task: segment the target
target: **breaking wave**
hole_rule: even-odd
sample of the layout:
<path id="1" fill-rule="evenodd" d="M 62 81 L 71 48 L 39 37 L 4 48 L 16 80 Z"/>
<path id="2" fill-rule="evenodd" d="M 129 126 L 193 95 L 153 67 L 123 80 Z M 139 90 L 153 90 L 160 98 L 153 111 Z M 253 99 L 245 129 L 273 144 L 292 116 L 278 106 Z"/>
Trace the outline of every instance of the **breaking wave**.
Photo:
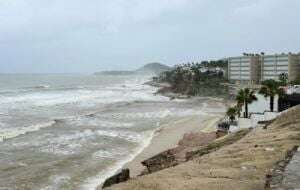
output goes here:
<path id="1" fill-rule="evenodd" d="M 24 135 L 28 133 L 37 131 L 43 128 L 51 127 L 52 126 L 56 124 L 56 121 L 48 121 L 50 122 L 41 123 L 25 127 L 13 128 L 0 128 L 0 142 L 17 137 L 21 135 Z"/>

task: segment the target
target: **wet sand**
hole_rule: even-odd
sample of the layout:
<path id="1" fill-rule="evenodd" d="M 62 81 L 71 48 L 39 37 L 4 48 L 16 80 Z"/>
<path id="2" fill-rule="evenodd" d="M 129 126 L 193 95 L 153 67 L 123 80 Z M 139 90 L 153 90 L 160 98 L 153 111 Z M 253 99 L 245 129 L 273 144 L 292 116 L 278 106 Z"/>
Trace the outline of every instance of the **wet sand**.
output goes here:
<path id="1" fill-rule="evenodd" d="M 184 134 L 194 132 L 210 132 L 214 130 L 217 122 L 223 117 L 220 115 L 213 116 L 192 116 L 170 122 L 166 124 L 161 126 L 160 130 L 158 130 L 156 134 L 153 138 L 150 145 L 146 148 L 132 161 L 125 165 L 125 168 L 130 168 L 131 177 L 135 177 L 141 173 L 145 168 L 141 163 L 143 161 L 164 151 L 168 149 L 175 148 L 184 135 Z"/>

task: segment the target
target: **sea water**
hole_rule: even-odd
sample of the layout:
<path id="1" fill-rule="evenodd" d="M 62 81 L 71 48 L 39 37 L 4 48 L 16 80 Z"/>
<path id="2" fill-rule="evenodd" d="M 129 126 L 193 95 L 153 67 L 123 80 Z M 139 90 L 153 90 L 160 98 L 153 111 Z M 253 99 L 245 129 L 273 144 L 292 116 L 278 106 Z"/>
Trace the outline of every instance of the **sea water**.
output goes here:
<path id="1" fill-rule="evenodd" d="M 126 163 L 131 160 L 146 147 L 161 124 L 175 118 L 196 114 L 204 114 L 201 110 L 203 106 L 187 101 L 170 101 L 169 98 L 154 94 L 157 89 L 143 84 L 152 76 L 133 75 L 125 76 L 62 74 L 35 75 L 23 74 L 1 74 L 0 79 L 0 189 L 43 189 L 47 190 L 66 189 L 96 189 L 105 179 L 119 170 Z"/>

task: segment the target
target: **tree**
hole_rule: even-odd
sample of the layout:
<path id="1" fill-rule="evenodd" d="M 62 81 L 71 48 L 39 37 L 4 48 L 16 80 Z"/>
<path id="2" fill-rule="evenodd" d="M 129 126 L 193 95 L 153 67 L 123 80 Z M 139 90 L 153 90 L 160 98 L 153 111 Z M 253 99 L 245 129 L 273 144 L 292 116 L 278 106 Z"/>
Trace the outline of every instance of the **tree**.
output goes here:
<path id="1" fill-rule="evenodd" d="M 235 119 L 236 114 L 237 116 L 237 111 L 238 111 L 236 106 L 234 107 L 232 107 L 228 108 L 227 112 L 226 113 L 232 123 Z"/>
<path id="2" fill-rule="evenodd" d="M 260 90 L 259 91 L 260 94 L 264 95 L 265 98 L 270 97 L 270 111 L 273 112 L 274 110 L 274 99 L 276 95 L 279 95 L 281 98 L 284 94 L 284 92 L 280 87 L 281 83 L 276 81 L 272 79 L 270 79 L 262 82 L 262 86 Z"/>
<path id="3" fill-rule="evenodd" d="M 287 85 L 288 81 L 288 74 L 286 73 L 281 73 L 279 76 L 279 81 L 282 83 L 280 84 L 284 86 Z"/>
<path id="4" fill-rule="evenodd" d="M 237 114 L 240 119 L 243 103 L 242 102 L 238 102 L 236 106 Z"/>
<path id="5" fill-rule="evenodd" d="M 244 105 L 245 110 L 244 117 L 247 118 L 248 118 L 248 104 L 250 104 L 254 101 L 257 101 L 257 97 L 255 95 L 255 91 L 253 90 L 248 89 L 250 88 L 244 88 L 246 89 L 242 89 L 239 91 L 237 96 L 236 99 L 238 103 L 238 104 L 243 105 Z"/>

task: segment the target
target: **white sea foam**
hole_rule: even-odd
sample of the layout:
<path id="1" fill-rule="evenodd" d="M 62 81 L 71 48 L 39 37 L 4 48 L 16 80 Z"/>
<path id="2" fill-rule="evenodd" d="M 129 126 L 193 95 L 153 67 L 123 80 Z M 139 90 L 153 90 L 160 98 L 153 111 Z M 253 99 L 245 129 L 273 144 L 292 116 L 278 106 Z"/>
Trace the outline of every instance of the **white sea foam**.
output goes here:
<path id="1" fill-rule="evenodd" d="M 126 154 L 130 153 L 128 151 L 130 150 L 123 148 L 118 147 L 114 148 L 108 150 L 110 151 L 105 150 L 101 150 L 96 152 L 92 155 L 93 159 L 97 159 L 97 160 L 101 158 L 105 158 L 114 159 L 119 157 L 125 154 Z"/>
<path id="2" fill-rule="evenodd" d="M 112 166 L 106 170 L 101 172 L 97 175 L 93 177 L 88 178 L 85 182 L 81 187 L 80 189 L 85 190 L 94 190 L 103 183 L 104 183 L 105 180 L 113 175 L 119 170 L 124 167 L 125 164 L 131 161 L 146 148 L 150 144 L 153 137 L 155 133 L 155 131 L 152 131 L 145 134 L 144 135 L 143 139 L 144 139 L 141 143 L 139 147 L 138 147 L 133 151 L 134 153 L 128 155 L 128 156 L 116 163 Z"/>
<path id="3" fill-rule="evenodd" d="M 36 145 L 34 144 L 41 146 L 38 151 L 59 155 L 70 155 L 75 154 L 81 151 L 82 145 L 88 143 L 88 141 L 96 138 L 102 136 L 116 138 L 120 138 L 130 142 L 137 143 L 141 142 L 143 140 L 144 136 L 143 134 L 139 133 L 126 131 L 108 130 L 109 131 L 101 130 L 95 130 L 85 129 L 87 130 L 73 132 L 72 134 L 68 134 L 62 135 L 58 137 L 47 137 L 47 140 L 42 142 L 26 142 L 26 144 L 22 143 L 22 146 L 26 146 L 27 144 L 32 145 Z M 16 147 L 19 144 L 15 144 Z"/>
<path id="4" fill-rule="evenodd" d="M 0 142 L 3 142 L 4 140 L 14 138 L 27 133 L 37 131 L 43 128 L 49 127 L 54 125 L 57 122 L 53 121 L 48 121 L 50 122 L 40 123 L 38 124 L 25 127 L 13 128 L 0 128 Z"/>
<path id="5" fill-rule="evenodd" d="M 128 141 L 135 142 L 139 142 L 143 139 L 143 135 L 139 133 L 124 131 L 111 131 L 113 130 L 109 131 L 100 130 L 96 131 L 97 134 L 101 136 L 116 137 L 124 139 Z"/>
<path id="6" fill-rule="evenodd" d="M 61 189 L 64 184 L 68 182 L 71 178 L 67 174 L 63 174 L 61 175 L 56 175 L 50 176 L 49 180 L 51 181 L 51 186 L 47 186 L 41 189 L 42 190 L 56 190 Z"/>
<path id="7" fill-rule="evenodd" d="M 111 151 L 113 150 L 107 151 L 103 150 L 101 151 L 95 152 L 92 157 L 95 159 L 104 158 L 108 158 L 112 159 L 115 158 L 116 154 Z"/>
<path id="8" fill-rule="evenodd" d="M 101 120 L 97 118 L 84 118 L 80 117 L 80 118 L 73 119 L 70 121 L 68 122 L 72 125 L 81 126 L 88 126 L 105 127 L 114 128 L 118 128 L 127 127 L 125 128 L 133 127 L 134 125 L 134 123 L 124 122 L 117 122 L 113 121 Z"/>
<path id="9" fill-rule="evenodd" d="M 167 101 L 168 98 L 161 96 L 153 96 L 154 91 L 150 90 L 144 90 L 140 88 L 135 89 L 127 88 L 115 90 L 110 88 L 109 89 L 91 90 L 76 90 L 62 91 L 40 92 L 36 92 L 21 94 L 10 96 L 5 96 L 0 99 L 0 104 L 11 105 L 21 104 L 31 106 L 51 106 L 65 104 L 71 104 L 78 103 L 76 104 L 86 105 L 85 102 L 89 102 L 89 105 L 92 106 L 97 103 L 115 103 L 119 102 L 142 101 Z"/>
<path id="10" fill-rule="evenodd" d="M 50 88 L 50 85 L 36 85 L 38 86 L 27 87 L 30 89 L 46 89 Z"/>
<path id="11" fill-rule="evenodd" d="M 129 113 L 117 113 L 113 115 L 113 117 L 118 118 L 127 118 L 131 119 L 135 118 L 154 119 L 160 119 L 165 118 L 170 116 L 175 117 L 191 116 L 198 115 L 208 115 L 208 113 L 207 112 L 202 110 L 203 109 L 176 109 L 168 108 L 170 109 L 165 109 L 156 111 L 148 112 Z"/>

